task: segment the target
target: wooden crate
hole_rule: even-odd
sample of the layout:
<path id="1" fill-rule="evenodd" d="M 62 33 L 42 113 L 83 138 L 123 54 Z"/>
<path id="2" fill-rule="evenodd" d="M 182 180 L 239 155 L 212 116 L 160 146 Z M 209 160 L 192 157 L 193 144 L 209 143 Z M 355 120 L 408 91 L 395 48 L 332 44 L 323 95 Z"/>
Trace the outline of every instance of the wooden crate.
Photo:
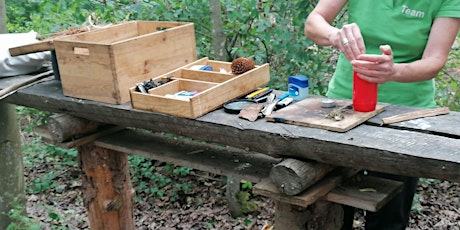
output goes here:
<path id="1" fill-rule="evenodd" d="M 56 39 L 54 42 L 64 95 L 79 98 L 114 104 L 124 103 L 130 101 L 129 87 L 142 80 L 168 72 L 197 60 L 196 53 L 196 44 L 193 23 L 181 22 L 139 21 L 130 21 L 130 22 L 114 25 L 106 28 L 73 35 L 60 39 Z"/>
<path id="2" fill-rule="evenodd" d="M 131 87 L 130 91 L 132 107 L 136 109 L 146 110 L 156 112 L 187 118 L 196 118 L 218 108 L 228 101 L 245 95 L 251 92 L 258 87 L 266 84 L 270 81 L 269 65 L 265 64 L 258 66 L 254 69 L 239 75 L 231 74 L 230 66 L 229 62 L 214 61 L 204 58 L 175 70 L 152 79 L 154 82 L 165 81 L 169 78 L 171 80 L 164 84 L 149 90 L 147 94 L 143 93 L 137 91 L 136 86 Z M 168 96 L 185 90 L 186 91 L 198 91 L 199 93 L 189 98 L 177 98 Z M 195 70 L 192 67 L 197 65 L 209 65 L 213 67 L 213 71 Z M 220 73 L 221 68 L 229 72 L 227 73 Z"/>

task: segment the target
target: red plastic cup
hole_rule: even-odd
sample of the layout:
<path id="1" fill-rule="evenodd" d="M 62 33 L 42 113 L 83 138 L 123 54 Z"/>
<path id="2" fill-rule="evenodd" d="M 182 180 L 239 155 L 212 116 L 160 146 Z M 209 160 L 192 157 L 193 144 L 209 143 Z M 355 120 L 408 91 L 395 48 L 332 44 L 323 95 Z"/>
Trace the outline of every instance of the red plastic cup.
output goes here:
<path id="1" fill-rule="evenodd" d="M 364 80 L 357 76 L 357 72 L 353 71 L 353 93 L 352 97 L 353 105 L 354 110 L 360 112 L 370 112 L 375 110 L 377 102 L 378 94 L 378 84 L 369 82 Z"/>

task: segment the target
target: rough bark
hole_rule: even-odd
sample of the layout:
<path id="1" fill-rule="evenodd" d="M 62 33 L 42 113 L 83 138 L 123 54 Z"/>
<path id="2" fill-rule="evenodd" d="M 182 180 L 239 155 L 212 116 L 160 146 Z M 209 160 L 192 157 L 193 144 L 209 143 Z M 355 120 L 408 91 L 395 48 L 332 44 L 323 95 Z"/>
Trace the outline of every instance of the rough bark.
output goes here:
<path id="1" fill-rule="evenodd" d="M 9 225 L 11 221 L 9 218 L 8 213 L 14 206 L 23 207 L 25 206 L 24 197 L 24 173 L 22 157 L 20 135 L 16 117 L 15 106 L 8 104 L 0 103 L 0 182 L 0 229 L 5 229 Z"/>
<path id="2" fill-rule="evenodd" d="M 0 33 L 7 33 L 6 22 L 6 7 L 5 0 L 0 0 Z"/>
<path id="3" fill-rule="evenodd" d="M 84 135 L 96 131 L 98 127 L 99 127 L 105 124 L 97 122 L 92 121 L 82 118 L 75 117 L 67 114 L 57 114 L 50 117 L 47 121 L 47 126 L 51 137 L 55 142 L 60 143 L 70 140 L 74 138 L 78 138 L 79 136 Z"/>
<path id="4" fill-rule="evenodd" d="M 223 27 L 221 6 L 221 2 L 218 0 L 209 0 L 211 16 L 212 32 L 212 51 L 215 60 L 226 61 L 227 57 L 225 46 L 225 36 L 223 32 Z M 241 179 L 233 178 L 227 178 L 227 187 L 226 194 L 228 202 L 229 208 L 233 217 L 239 216 L 242 214 L 241 205 L 236 198 L 237 193 L 240 191 L 240 183 Z"/>
<path id="5" fill-rule="evenodd" d="M 209 2 L 210 6 L 211 18 L 212 30 L 211 35 L 212 33 L 212 53 L 214 54 L 214 58 L 215 60 L 226 61 L 227 56 L 225 48 L 225 35 L 223 32 L 223 26 L 222 17 L 221 4 L 219 0 L 210 0 Z"/>
<path id="6" fill-rule="evenodd" d="M 238 217 L 242 215 L 242 207 L 241 203 L 237 200 L 237 195 L 240 190 L 240 183 L 241 179 L 239 179 L 228 177 L 227 180 L 226 195 L 230 212 L 233 217 Z"/>
<path id="7" fill-rule="evenodd" d="M 302 230 L 306 229 L 311 230 L 339 230 L 343 224 L 343 210 L 340 205 L 325 201 L 319 201 L 305 208 L 284 203 L 277 201 L 275 208 L 275 230 L 281 230 L 285 229 L 294 230 Z"/>
<path id="8" fill-rule="evenodd" d="M 84 174 L 83 177 L 83 186 L 85 190 L 84 204 L 88 210 L 88 217 L 91 229 L 104 230 L 127 230 L 134 229 L 134 225 L 132 205 L 134 192 L 131 184 L 127 159 L 127 154 L 94 146 L 89 144 L 78 148 L 79 152 L 79 161 Z"/>
<path id="9" fill-rule="evenodd" d="M 331 165 L 314 162 L 309 162 L 288 158 L 274 166 L 271 170 L 270 175 L 271 180 L 280 191 L 287 195 L 296 195 L 300 193 L 324 177 L 324 176 L 335 168 L 335 166 Z"/>
<path id="10" fill-rule="evenodd" d="M 0 229 L 5 229 L 9 225 L 11 221 L 7 214 L 10 209 L 15 205 L 24 207 L 25 203 L 24 199 L 24 177 L 20 135 L 19 128 L 17 123 L 15 105 L 0 103 L 0 183 Z M 5 0 L 0 0 L 0 33 L 7 33 L 6 22 L 6 9 Z"/>

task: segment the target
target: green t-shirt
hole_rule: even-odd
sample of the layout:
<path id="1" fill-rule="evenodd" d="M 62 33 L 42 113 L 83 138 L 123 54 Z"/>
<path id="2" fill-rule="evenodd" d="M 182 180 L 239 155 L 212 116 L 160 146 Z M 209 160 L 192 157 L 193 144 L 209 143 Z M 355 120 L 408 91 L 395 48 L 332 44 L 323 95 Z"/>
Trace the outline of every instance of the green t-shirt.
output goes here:
<path id="1" fill-rule="evenodd" d="M 432 23 L 435 18 L 446 17 L 460 17 L 460 0 L 349 0 L 349 23 L 355 22 L 360 28 L 366 47 L 366 53 L 371 54 L 382 54 L 378 46 L 387 44 L 392 47 L 395 63 L 409 63 L 421 59 L 428 39 Z M 435 107 L 434 95 L 435 91 L 434 80 L 430 80 L 412 83 L 408 83 L 388 82 L 383 84 L 379 84 L 378 91 L 379 91 L 378 98 L 380 102 L 420 107 Z M 339 58 L 334 75 L 330 81 L 327 96 L 334 98 L 352 98 L 352 68 L 350 63 L 342 54 Z"/>

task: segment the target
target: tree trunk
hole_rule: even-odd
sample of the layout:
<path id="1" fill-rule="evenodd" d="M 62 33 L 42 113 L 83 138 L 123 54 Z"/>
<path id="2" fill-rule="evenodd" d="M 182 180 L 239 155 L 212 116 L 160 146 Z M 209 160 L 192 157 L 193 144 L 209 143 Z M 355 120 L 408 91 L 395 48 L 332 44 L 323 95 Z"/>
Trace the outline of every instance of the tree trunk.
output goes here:
<path id="1" fill-rule="evenodd" d="M 209 0 L 211 16 L 212 32 L 212 49 L 211 53 L 214 54 L 214 59 L 217 60 L 222 61 L 226 61 L 227 56 L 225 48 L 225 43 L 226 39 L 223 30 L 222 13 L 221 8 L 221 4 L 219 0 Z"/>
<path id="2" fill-rule="evenodd" d="M 8 213 L 15 205 L 24 208 L 25 203 L 24 200 L 24 176 L 20 137 L 19 130 L 16 118 L 15 106 L 10 104 L 0 103 L 0 182 L 0 229 L 5 229 L 9 225 L 11 221 L 9 218 Z"/>
<path id="3" fill-rule="evenodd" d="M 9 218 L 8 213 L 13 207 L 13 205 L 18 205 L 23 207 L 25 205 L 24 198 L 24 179 L 23 166 L 20 135 L 16 117 L 15 105 L 6 104 L 0 102 L 0 183 L 0 229 L 6 229 L 11 221 Z M 6 22 L 6 11 L 5 0 L 0 0 L 0 33 L 7 33 Z M 13 203 L 16 197 L 18 199 L 16 203 Z"/>
<path id="4" fill-rule="evenodd" d="M 222 17 L 221 4 L 219 0 L 209 0 L 211 16 L 212 32 L 212 49 L 211 53 L 214 54 L 213 60 L 226 61 L 227 57 L 225 46 L 225 35 L 223 32 L 223 26 Z M 242 213 L 242 206 L 236 198 L 237 194 L 240 190 L 240 183 L 241 179 L 237 178 L 231 178 L 229 177 L 227 181 L 226 197 L 227 197 L 228 204 L 232 217 L 239 217 Z"/>
<path id="5" fill-rule="evenodd" d="M 7 33 L 6 22 L 6 9 L 5 0 L 0 0 L 0 34 L 5 33 Z"/>

